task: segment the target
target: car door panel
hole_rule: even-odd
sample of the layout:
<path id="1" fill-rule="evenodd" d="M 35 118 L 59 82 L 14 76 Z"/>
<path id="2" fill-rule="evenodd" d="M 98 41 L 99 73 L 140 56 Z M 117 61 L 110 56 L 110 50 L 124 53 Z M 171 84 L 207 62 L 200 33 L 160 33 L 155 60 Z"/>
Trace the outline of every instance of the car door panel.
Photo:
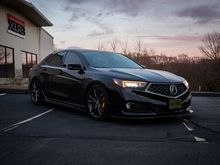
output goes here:
<path id="1" fill-rule="evenodd" d="M 60 73 L 60 69 L 64 68 L 64 64 L 63 64 L 66 52 L 60 52 L 58 53 L 52 54 L 49 58 L 45 60 L 45 64 L 41 65 L 41 76 L 43 77 L 44 81 L 43 85 L 46 96 L 50 98 L 57 99 L 63 99 L 64 95 L 62 93 L 62 89 L 57 85 L 56 80 L 57 75 L 61 74 Z"/>
<path id="2" fill-rule="evenodd" d="M 81 104 L 82 96 L 82 91 L 81 93 L 82 86 L 82 82 L 84 78 L 84 74 L 83 74 L 78 70 L 73 70 L 67 69 L 66 68 L 65 73 L 63 76 L 64 81 L 67 88 L 66 88 L 67 90 L 66 91 L 68 95 L 68 101 L 77 104 Z M 72 52 L 70 51 L 69 51 L 66 56 L 65 63 L 66 66 L 68 66 L 68 64 L 81 64 L 81 62 L 78 56 Z"/>
<path id="3" fill-rule="evenodd" d="M 45 95 L 45 96 L 50 97 L 51 97 L 51 89 L 52 77 L 54 73 L 53 68 L 49 68 L 51 67 L 47 65 L 41 65 L 40 67 L 39 78 L 41 82 L 42 88 Z"/>

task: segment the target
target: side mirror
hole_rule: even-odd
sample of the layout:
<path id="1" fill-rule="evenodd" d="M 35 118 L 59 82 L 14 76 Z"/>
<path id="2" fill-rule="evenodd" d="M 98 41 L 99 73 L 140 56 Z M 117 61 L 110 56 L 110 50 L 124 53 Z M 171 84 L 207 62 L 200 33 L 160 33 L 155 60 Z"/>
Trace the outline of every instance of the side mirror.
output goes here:
<path id="1" fill-rule="evenodd" d="M 79 64 L 68 64 L 67 67 L 69 70 L 81 70 L 82 68 L 83 67 Z"/>

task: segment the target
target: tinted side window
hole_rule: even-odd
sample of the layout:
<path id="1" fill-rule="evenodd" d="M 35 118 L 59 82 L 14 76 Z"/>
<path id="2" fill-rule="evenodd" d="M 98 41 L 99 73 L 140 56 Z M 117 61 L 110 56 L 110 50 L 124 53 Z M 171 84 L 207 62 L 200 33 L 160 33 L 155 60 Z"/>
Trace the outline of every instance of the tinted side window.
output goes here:
<path id="1" fill-rule="evenodd" d="M 46 64 L 51 66 L 55 66 L 62 67 L 64 66 L 64 61 L 65 53 L 64 52 L 60 52 L 49 56 L 45 61 Z"/>
<path id="2" fill-rule="evenodd" d="M 73 52 L 69 51 L 66 56 L 65 60 L 65 64 L 81 64 L 81 61 L 77 54 L 76 54 Z"/>

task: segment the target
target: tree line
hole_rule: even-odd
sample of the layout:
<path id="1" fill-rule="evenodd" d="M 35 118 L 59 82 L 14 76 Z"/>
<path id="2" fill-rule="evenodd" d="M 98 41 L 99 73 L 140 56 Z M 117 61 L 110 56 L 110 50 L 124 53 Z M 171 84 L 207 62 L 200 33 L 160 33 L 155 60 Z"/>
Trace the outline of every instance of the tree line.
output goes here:
<path id="1" fill-rule="evenodd" d="M 163 70 L 171 72 L 181 76 L 185 78 L 189 82 L 190 86 L 193 91 L 220 91 L 220 59 L 216 60 L 215 61 L 210 59 L 199 57 L 189 57 L 189 56 L 185 54 L 181 54 L 176 57 L 170 57 L 162 54 L 160 55 L 156 55 L 140 54 L 138 57 L 136 53 L 130 53 L 126 55 L 128 56 L 141 64 L 145 65 L 147 69 L 152 69 Z"/>
<path id="2" fill-rule="evenodd" d="M 120 42 L 117 38 L 113 38 L 109 40 L 109 44 L 113 51 L 116 51 L 117 48 L 121 48 L 122 53 L 141 64 L 146 66 L 146 68 L 151 69 L 155 69 L 168 71 L 174 73 L 183 77 L 189 82 L 192 91 L 220 91 L 220 32 L 212 32 L 207 34 L 203 37 L 201 41 L 201 45 L 199 48 L 203 56 L 199 57 L 191 57 L 186 54 L 180 54 L 174 57 L 172 56 L 168 56 L 164 54 L 158 54 L 152 49 L 148 50 L 143 48 L 144 44 L 144 39 L 137 36 L 136 42 L 136 52 L 127 52 L 127 42 Z M 104 47 L 102 42 L 99 42 L 98 50 L 103 50 Z"/>

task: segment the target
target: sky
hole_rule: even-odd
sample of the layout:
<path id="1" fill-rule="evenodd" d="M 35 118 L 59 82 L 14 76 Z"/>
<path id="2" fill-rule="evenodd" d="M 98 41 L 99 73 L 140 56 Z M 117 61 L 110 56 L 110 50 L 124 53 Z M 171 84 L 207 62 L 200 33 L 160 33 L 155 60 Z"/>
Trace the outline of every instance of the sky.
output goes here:
<path id="1" fill-rule="evenodd" d="M 138 38 L 144 41 L 142 50 L 146 49 L 147 50 L 154 49 L 157 54 L 165 54 L 169 56 L 173 56 L 184 53 L 190 56 L 201 56 L 201 53 L 198 48 L 202 44 L 201 39 L 207 33 L 215 31 L 220 31 L 220 0 L 27 0 L 32 3 L 53 23 L 53 26 L 45 28 L 54 38 L 55 47 L 61 49 L 71 47 L 94 49 L 98 49 L 99 43 L 102 43 L 105 50 L 112 50 L 109 42 L 113 39 L 117 40 L 122 45 L 126 43 L 128 46 L 127 51 L 137 51 L 137 46 L 136 42 Z M 122 52 L 119 43 L 116 51 Z"/>

